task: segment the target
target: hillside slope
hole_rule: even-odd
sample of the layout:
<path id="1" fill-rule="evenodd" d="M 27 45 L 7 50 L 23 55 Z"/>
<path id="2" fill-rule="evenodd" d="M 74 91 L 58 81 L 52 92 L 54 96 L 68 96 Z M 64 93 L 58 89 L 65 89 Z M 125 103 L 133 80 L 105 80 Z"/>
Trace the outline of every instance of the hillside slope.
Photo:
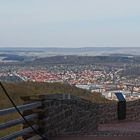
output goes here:
<path id="1" fill-rule="evenodd" d="M 17 105 L 22 104 L 22 102 L 20 98 L 22 96 L 38 94 L 44 94 L 63 93 L 69 93 L 78 96 L 82 97 L 82 98 L 90 100 L 94 102 L 110 102 L 104 98 L 100 93 L 90 93 L 89 91 L 77 88 L 73 86 L 63 84 L 59 83 L 40 83 L 26 82 L 24 83 L 14 83 L 4 84 L 5 87 L 12 98 L 16 103 Z M 11 105 L 7 98 L 4 94 L 1 88 L 0 89 L 0 109 L 8 107 L 12 106 Z"/>

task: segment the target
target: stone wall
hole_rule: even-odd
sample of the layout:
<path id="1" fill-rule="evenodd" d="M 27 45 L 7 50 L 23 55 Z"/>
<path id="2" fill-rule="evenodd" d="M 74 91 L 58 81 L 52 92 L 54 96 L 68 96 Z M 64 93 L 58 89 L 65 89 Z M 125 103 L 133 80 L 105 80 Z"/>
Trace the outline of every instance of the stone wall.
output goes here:
<path id="1" fill-rule="evenodd" d="M 94 134 L 98 129 L 98 124 L 111 123 L 115 121 L 118 121 L 117 106 L 117 102 L 115 103 L 110 103 L 96 104 L 91 102 L 69 94 L 50 94 L 48 95 L 39 95 L 31 97 L 26 98 L 26 102 L 25 103 L 36 101 L 40 101 L 42 103 L 42 107 L 39 108 L 35 110 L 33 110 L 33 112 L 39 114 L 38 120 L 37 123 L 40 127 L 40 131 L 47 136 L 53 136 L 71 134 L 86 134 L 90 133 Z M 136 120 L 135 121 L 139 120 L 140 122 L 140 100 L 136 101 L 130 102 L 127 102 L 126 109 L 126 120 L 132 121 Z"/>
<path id="2" fill-rule="evenodd" d="M 135 100 L 137 101 L 127 102 L 126 113 L 126 120 L 136 121 L 134 120 L 140 121 L 140 100 Z"/>
<path id="3" fill-rule="evenodd" d="M 103 103 L 105 104 L 99 104 L 98 111 L 98 116 L 99 120 L 98 118 L 99 122 L 99 123 L 104 124 L 102 123 L 107 123 L 111 122 L 116 121 L 118 117 L 117 112 L 117 103 L 110 103 L 112 104 L 105 103 L 107 104 Z"/>
<path id="4" fill-rule="evenodd" d="M 98 111 L 99 123 L 109 123 L 114 121 L 118 121 L 117 106 L 117 101 L 116 103 L 106 104 L 99 104 Z M 126 120 L 133 121 L 139 121 L 140 119 L 140 100 L 135 100 L 137 101 L 131 101 L 126 103 Z"/>
<path id="5" fill-rule="evenodd" d="M 42 114 L 40 114 L 39 123 L 40 124 L 42 133 L 43 133 L 47 136 L 53 136 L 71 134 L 83 134 L 92 132 L 97 131 L 98 125 L 98 105 L 95 104 L 91 102 L 74 96 L 68 95 L 56 94 L 52 94 L 54 95 L 49 95 L 41 96 L 38 98 L 43 104 L 41 108 L 42 112 Z M 36 100 L 38 99 L 33 99 Z"/>

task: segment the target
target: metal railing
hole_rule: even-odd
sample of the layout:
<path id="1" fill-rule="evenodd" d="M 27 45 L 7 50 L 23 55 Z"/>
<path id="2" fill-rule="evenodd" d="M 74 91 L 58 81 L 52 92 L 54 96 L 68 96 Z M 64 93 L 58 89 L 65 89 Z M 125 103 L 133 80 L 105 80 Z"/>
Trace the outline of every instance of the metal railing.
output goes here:
<path id="1" fill-rule="evenodd" d="M 24 136 L 30 133 L 33 133 L 33 131 L 31 127 L 29 126 L 25 128 L 23 128 L 23 129 L 13 133 L 7 135 L 0 138 L 0 140 L 8 140 L 15 139 L 15 138 Z M 9 122 L 1 123 L 0 126 L 0 131 L 1 131 L 8 128 L 21 124 L 25 123 L 24 119 L 22 118 L 18 118 L 18 119 L 7 121 Z M 24 105 L 18 106 L 18 108 L 21 112 L 25 111 L 29 111 L 33 109 L 35 109 L 39 107 L 41 107 L 42 103 L 41 105 L 41 102 L 35 102 L 33 103 L 32 103 Z M 13 108 L 11 108 L 0 110 L 0 116 L 11 115 L 9 114 L 16 113 L 16 109 L 12 107 Z M 27 119 L 25 120 L 32 121 L 38 118 L 38 114 L 34 113 L 32 113 L 30 114 L 24 117 Z M 33 129 L 37 129 L 36 130 L 40 127 L 38 125 L 34 123 L 34 124 L 31 125 L 35 128 Z M 31 137 L 30 139 L 32 139 Z"/>

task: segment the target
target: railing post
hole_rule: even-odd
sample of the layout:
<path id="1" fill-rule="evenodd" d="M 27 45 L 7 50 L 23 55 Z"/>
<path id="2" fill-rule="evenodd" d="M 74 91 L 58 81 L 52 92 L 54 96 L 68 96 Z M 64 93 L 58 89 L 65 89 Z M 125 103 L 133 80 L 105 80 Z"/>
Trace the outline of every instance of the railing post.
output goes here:
<path id="1" fill-rule="evenodd" d="M 41 134 L 43 135 L 43 130 L 41 129 L 42 127 L 41 121 L 43 118 L 43 106 L 30 110 L 27 111 L 23 111 L 23 115 L 26 116 L 32 114 L 36 114 L 38 115 L 37 119 L 32 120 L 29 122 L 31 125 L 36 124 L 38 126 L 38 130 L 37 131 Z M 24 104 L 36 102 L 38 101 L 42 103 L 42 98 L 41 100 L 40 96 L 27 96 L 25 97 L 21 97 L 22 101 L 23 99 Z M 23 137 L 24 140 L 28 140 L 27 139 L 35 136 L 37 134 L 33 133 L 29 133 L 28 135 L 24 136 Z M 30 127 L 25 123 L 23 123 L 23 128 L 25 128 Z"/>
<path id="2" fill-rule="evenodd" d="M 45 123 L 45 120 L 44 120 L 46 117 L 45 108 L 45 104 L 44 103 L 46 99 L 46 97 L 45 99 L 46 95 L 39 95 L 31 97 L 31 101 L 37 101 L 41 102 L 42 106 L 41 104 L 41 107 L 38 108 L 33 110 L 34 113 L 38 114 L 38 118 L 37 123 L 39 127 L 39 130 L 38 130 L 43 136 L 45 133 L 44 127 Z"/>

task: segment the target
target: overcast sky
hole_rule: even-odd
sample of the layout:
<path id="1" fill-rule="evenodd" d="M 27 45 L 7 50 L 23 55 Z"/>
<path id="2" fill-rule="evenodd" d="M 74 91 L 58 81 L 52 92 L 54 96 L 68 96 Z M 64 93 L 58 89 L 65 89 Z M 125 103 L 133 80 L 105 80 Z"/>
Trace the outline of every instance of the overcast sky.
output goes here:
<path id="1" fill-rule="evenodd" d="M 0 47 L 140 47 L 140 0 L 0 0 Z"/>

